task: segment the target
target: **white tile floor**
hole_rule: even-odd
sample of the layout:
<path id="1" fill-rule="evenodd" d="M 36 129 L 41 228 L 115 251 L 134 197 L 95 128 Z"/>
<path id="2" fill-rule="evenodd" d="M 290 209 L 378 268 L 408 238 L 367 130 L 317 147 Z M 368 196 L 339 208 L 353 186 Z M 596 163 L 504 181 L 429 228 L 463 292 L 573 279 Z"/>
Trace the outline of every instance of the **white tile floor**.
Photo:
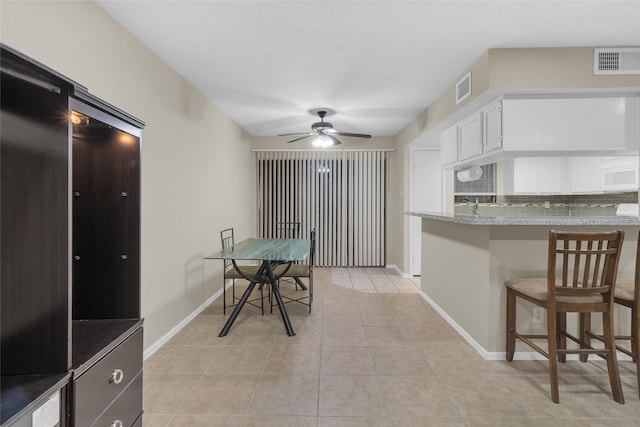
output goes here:
<path id="1" fill-rule="evenodd" d="M 599 362 L 568 362 L 560 367 L 560 405 L 550 402 L 547 363 L 539 361 L 500 362 L 483 360 L 418 294 L 419 279 L 400 278 L 394 271 L 382 269 L 337 269 L 315 268 L 315 298 L 311 315 L 305 306 L 291 303 L 287 306 L 297 336 L 287 337 L 278 312 L 261 316 L 258 309 L 251 307 L 242 312 L 227 337 L 216 337 L 226 318 L 222 313 L 221 302 L 216 301 L 145 362 L 143 426 L 293 426 L 297 427 L 456 426 L 527 426 L 556 425 L 588 427 L 640 426 L 640 407 L 633 363 L 621 362 L 621 373 L 627 404 L 620 405 L 612 400 L 605 365 Z"/>

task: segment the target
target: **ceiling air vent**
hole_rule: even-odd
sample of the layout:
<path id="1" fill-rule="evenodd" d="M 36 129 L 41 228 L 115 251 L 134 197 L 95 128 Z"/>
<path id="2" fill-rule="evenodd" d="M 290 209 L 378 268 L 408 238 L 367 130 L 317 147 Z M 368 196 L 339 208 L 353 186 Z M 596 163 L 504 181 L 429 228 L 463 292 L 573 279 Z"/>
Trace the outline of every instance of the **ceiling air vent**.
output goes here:
<path id="1" fill-rule="evenodd" d="M 456 104 L 460 103 L 463 100 L 468 97 L 471 93 L 471 72 L 468 72 L 456 85 Z"/>
<path id="2" fill-rule="evenodd" d="M 609 75 L 640 74 L 640 48 L 602 48 L 594 50 L 594 75 Z"/>

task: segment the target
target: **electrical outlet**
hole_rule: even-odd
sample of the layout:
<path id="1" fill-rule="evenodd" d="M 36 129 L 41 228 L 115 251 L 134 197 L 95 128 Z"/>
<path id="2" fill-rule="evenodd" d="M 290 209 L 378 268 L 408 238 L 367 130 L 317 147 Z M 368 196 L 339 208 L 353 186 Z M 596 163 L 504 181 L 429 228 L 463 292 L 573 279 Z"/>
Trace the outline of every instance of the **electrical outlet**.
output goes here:
<path id="1" fill-rule="evenodd" d="M 543 323 L 544 317 L 544 309 L 541 307 L 534 307 L 533 310 L 533 318 L 532 322 L 535 323 Z"/>
<path id="2" fill-rule="evenodd" d="M 545 201 L 544 204 L 544 208 L 546 209 L 550 209 L 550 201 Z"/>

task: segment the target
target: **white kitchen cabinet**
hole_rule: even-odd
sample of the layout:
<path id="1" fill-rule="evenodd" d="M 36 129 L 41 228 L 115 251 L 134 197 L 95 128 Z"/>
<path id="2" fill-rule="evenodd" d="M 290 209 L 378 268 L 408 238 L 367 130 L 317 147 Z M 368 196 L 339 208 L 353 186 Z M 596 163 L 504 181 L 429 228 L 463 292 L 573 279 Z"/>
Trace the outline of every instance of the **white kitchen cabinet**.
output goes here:
<path id="1" fill-rule="evenodd" d="M 567 157 L 566 160 L 567 187 L 568 193 L 575 194 L 580 194 L 601 193 L 603 190 L 601 173 L 602 157 L 596 156 L 585 156 L 581 157 Z"/>
<path id="2" fill-rule="evenodd" d="M 513 159 L 513 194 L 536 194 L 538 186 L 538 163 L 537 158 L 531 157 L 522 157 Z"/>
<path id="3" fill-rule="evenodd" d="M 513 159 L 513 184 L 512 191 L 507 190 L 508 194 L 522 195 L 531 194 L 562 194 L 564 185 L 564 158 L 560 157 L 521 157 Z"/>
<path id="4" fill-rule="evenodd" d="M 502 101 L 497 101 L 488 105 L 483 111 L 483 141 L 484 145 L 483 152 L 487 153 L 502 148 L 502 141 L 503 137 L 502 132 Z"/>
<path id="5" fill-rule="evenodd" d="M 591 156 L 627 154 L 640 148 L 640 96 L 606 96 L 602 97 L 523 98 L 515 99 L 509 98 L 495 101 L 457 123 L 458 135 L 457 157 L 454 161 L 453 144 L 448 146 L 450 153 L 443 153 L 443 167 L 463 168 L 480 161 L 485 165 L 500 158 L 518 158 L 527 156 L 548 157 L 559 155 L 566 156 L 574 152 L 579 156 Z M 445 131 L 443 137 L 454 139 L 454 135 Z M 478 131 L 479 133 L 482 146 L 478 146 Z"/>
<path id="6" fill-rule="evenodd" d="M 443 166 L 452 164 L 458 162 L 458 126 L 457 124 L 445 130 L 441 134 L 441 162 Z"/>
<path id="7" fill-rule="evenodd" d="M 504 195 L 582 194 L 596 194 L 606 192 L 638 191 L 640 183 L 640 177 L 638 163 L 638 155 L 622 157 L 579 156 L 535 157 L 520 157 L 506 160 L 503 178 Z"/>
<path id="8" fill-rule="evenodd" d="M 479 156 L 483 153 L 483 131 L 482 133 L 483 116 L 482 112 L 478 112 L 469 116 L 460 122 L 458 123 L 459 151 L 459 160 L 461 161 L 473 158 Z"/>
<path id="9" fill-rule="evenodd" d="M 539 194 L 558 194 L 563 192 L 565 172 L 564 158 L 558 157 L 538 157 L 538 190 Z"/>
<path id="10" fill-rule="evenodd" d="M 543 152 L 564 151 L 590 151 L 632 149 L 637 148 L 638 112 L 638 97 L 599 97 L 597 98 L 570 98 L 508 99 L 503 100 L 503 150 L 508 151 L 539 151 Z"/>

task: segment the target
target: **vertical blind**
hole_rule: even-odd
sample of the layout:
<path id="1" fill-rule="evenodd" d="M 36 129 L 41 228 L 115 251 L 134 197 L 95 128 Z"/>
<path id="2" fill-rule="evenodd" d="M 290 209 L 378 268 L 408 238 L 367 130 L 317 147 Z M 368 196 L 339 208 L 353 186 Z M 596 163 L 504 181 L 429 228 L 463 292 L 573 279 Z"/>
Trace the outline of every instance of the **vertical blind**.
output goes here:
<path id="1" fill-rule="evenodd" d="M 386 151 L 260 151 L 256 152 L 257 163 L 258 207 L 258 232 L 260 237 L 276 237 L 277 222 L 300 222 L 300 237 L 309 236 L 311 229 L 316 228 L 316 247 L 315 266 L 385 266 L 385 207 L 387 156 Z"/>

